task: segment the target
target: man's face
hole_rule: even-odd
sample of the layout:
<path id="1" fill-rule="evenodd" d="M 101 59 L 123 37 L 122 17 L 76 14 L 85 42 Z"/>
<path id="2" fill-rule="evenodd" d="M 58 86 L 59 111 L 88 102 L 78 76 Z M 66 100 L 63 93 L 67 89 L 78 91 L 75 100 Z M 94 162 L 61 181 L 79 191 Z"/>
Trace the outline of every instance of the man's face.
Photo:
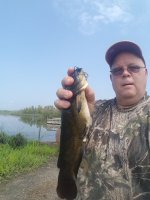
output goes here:
<path id="1" fill-rule="evenodd" d="M 119 104 L 123 106 L 127 106 L 135 104 L 144 96 L 146 87 L 147 77 L 147 69 L 141 67 L 145 67 L 145 66 L 142 60 L 133 54 L 129 53 L 120 53 L 115 59 L 111 68 L 111 70 L 118 69 L 116 70 L 121 69 L 122 71 L 122 73 L 116 73 L 116 74 L 112 72 L 110 76 L 112 83 L 114 91 L 115 91 L 117 100 Z M 139 70 L 135 70 L 132 68 L 137 67 L 135 66 L 140 67 Z M 123 68 L 124 70 L 124 71 L 122 70 Z"/>

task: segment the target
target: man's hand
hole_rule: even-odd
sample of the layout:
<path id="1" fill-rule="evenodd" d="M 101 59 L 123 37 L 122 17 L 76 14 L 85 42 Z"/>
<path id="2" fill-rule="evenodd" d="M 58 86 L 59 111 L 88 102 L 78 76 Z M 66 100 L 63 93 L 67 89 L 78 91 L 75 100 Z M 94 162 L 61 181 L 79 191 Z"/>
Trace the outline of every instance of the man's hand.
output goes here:
<path id="1" fill-rule="evenodd" d="M 62 83 L 63 88 L 58 89 L 56 93 L 56 94 L 58 98 L 54 103 L 57 108 L 60 109 L 60 110 L 69 108 L 70 106 L 71 105 L 69 100 L 70 100 L 73 95 L 73 93 L 69 90 L 63 89 L 67 86 L 71 86 L 74 82 L 74 80 L 71 76 L 71 75 L 74 71 L 74 68 L 69 68 L 67 73 L 68 75 L 63 79 L 61 83 Z M 94 107 L 95 99 L 95 95 L 93 90 L 88 86 L 87 87 L 85 90 L 85 93 L 89 107 L 90 111 L 92 112 Z"/>

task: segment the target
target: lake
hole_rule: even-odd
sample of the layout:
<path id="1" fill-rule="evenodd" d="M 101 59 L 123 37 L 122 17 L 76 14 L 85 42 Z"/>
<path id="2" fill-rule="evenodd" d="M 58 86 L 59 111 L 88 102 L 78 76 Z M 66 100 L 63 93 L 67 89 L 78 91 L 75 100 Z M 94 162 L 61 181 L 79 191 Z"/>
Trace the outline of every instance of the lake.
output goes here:
<path id="1" fill-rule="evenodd" d="M 18 116 L 4 115 L 0 115 L 0 131 L 4 131 L 5 132 L 9 135 L 17 135 L 15 134 L 20 133 L 26 137 L 27 139 L 38 140 L 45 142 L 49 141 L 50 142 L 55 142 L 56 140 L 56 131 L 54 130 L 48 130 L 45 128 L 41 127 L 41 129 L 35 125 L 32 125 L 32 126 L 26 123 L 22 122 Z"/>

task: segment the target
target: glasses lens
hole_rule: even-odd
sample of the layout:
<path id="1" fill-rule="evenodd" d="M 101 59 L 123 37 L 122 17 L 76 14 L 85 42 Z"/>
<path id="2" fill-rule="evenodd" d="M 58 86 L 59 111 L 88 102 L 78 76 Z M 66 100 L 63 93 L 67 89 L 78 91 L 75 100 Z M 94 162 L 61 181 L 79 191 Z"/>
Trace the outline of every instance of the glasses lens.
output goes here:
<path id="1" fill-rule="evenodd" d="M 138 73 L 139 72 L 141 68 L 144 68 L 139 66 L 138 66 L 134 65 L 136 66 L 129 66 L 128 69 L 129 72 Z"/>
<path id="2" fill-rule="evenodd" d="M 115 68 L 110 71 L 112 74 L 117 76 L 118 75 L 122 75 L 122 74 L 124 70 L 121 66 L 120 68 Z"/>

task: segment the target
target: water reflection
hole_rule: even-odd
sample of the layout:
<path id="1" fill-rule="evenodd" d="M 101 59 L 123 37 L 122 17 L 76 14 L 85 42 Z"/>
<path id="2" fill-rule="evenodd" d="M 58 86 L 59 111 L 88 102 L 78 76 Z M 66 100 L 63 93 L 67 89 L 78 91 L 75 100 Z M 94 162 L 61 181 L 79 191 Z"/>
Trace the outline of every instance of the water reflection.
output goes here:
<path id="1" fill-rule="evenodd" d="M 40 115 L 35 115 L 29 114 L 25 115 L 26 114 L 20 116 L 21 121 L 30 125 L 31 126 L 36 125 L 38 127 L 42 127 L 47 128 L 46 119 L 42 117 L 44 116 Z"/>
<path id="2" fill-rule="evenodd" d="M 30 115 L 30 116 L 25 115 L 20 117 L 16 116 L 6 115 L 0 115 L 0 130 L 5 132 L 10 135 L 14 135 L 18 133 L 19 133 L 23 134 L 26 138 L 34 140 L 47 141 L 54 142 L 56 141 L 55 134 L 55 130 L 49 129 L 47 129 L 46 124 L 47 123 L 43 123 L 42 119 L 38 116 L 38 118 L 34 116 Z"/>

